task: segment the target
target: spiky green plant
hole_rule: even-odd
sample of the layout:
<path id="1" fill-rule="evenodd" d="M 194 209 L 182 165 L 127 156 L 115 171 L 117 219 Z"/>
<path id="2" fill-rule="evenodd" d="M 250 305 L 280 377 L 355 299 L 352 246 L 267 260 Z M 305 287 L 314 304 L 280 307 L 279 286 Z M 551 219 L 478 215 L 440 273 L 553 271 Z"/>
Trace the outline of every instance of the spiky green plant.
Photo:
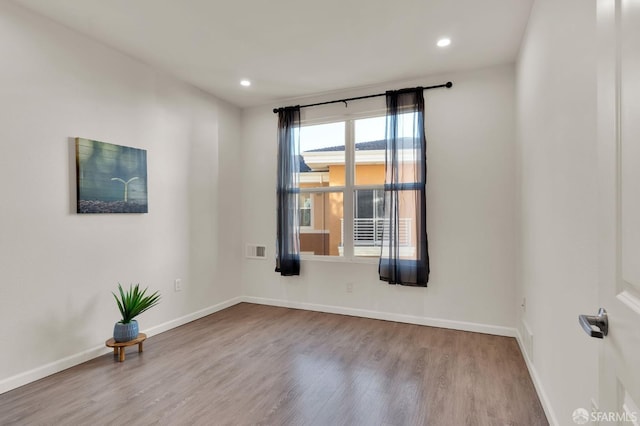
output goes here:
<path id="1" fill-rule="evenodd" d="M 160 297 L 157 291 L 150 295 L 146 295 L 148 288 L 140 291 L 139 284 L 134 285 L 130 285 L 129 290 L 125 292 L 119 282 L 118 286 L 120 298 L 112 292 L 122 316 L 122 320 L 118 322 L 125 324 L 129 323 L 137 316 L 159 303 Z"/>

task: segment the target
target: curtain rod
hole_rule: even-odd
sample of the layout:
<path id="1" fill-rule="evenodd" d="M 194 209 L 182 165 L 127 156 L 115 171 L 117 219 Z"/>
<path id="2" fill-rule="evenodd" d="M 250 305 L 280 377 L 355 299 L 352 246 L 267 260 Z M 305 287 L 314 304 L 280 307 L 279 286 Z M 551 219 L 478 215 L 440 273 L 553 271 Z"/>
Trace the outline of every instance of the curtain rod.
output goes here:
<path id="1" fill-rule="evenodd" d="M 362 96 L 335 100 L 304 105 L 299 105 L 298 108 L 303 108 L 324 105 L 328 104 L 344 102 L 345 104 L 349 101 L 371 98 L 375 97 L 386 96 L 386 92 L 382 93 Z M 447 87 L 445 88 L 450 88 L 454 85 L 450 81 L 444 84 L 425 87 L 417 87 L 421 89 L 426 90 Z M 277 113 L 287 108 L 292 108 L 292 106 L 288 107 L 273 108 L 273 113 Z M 411 89 L 402 89 L 398 91 L 413 90 Z"/>

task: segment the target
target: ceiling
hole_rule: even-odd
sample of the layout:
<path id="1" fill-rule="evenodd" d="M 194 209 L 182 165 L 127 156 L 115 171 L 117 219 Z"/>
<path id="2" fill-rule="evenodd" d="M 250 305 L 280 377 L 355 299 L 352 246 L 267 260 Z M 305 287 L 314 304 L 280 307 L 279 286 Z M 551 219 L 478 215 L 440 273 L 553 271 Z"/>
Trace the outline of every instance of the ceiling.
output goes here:
<path id="1" fill-rule="evenodd" d="M 532 0 L 237 0 L 13 0 L 13 1 L 169 73 L 240 107 L 271 103 L 283 99 L 420 77 L 428 75 L 514 62 L 526 25 Z M 437 48 L 436 41 L 445 35 L 453 40 L 448 48 Z M 245 78 L 251 80 L 251 87 L 241 87 L 239 81 Z"/>

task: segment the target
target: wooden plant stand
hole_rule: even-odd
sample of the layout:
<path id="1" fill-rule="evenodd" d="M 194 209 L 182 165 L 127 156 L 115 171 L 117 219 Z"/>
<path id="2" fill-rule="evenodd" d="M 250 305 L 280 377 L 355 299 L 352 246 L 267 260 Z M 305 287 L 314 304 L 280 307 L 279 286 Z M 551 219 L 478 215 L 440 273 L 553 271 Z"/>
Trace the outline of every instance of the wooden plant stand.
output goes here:
<path id="1" fill-rule="evenodd" d="M 143 333 L 139 333 L 136 339 L 125 342 L 117 342 L 112 338 L 106 341 L 106 346 L 114 348 L 114 355 L 119 355 L 119 362 L 123 362 L 125 359 L 125 348 L 137 344 L 138 346 L 138 351 L 139 353 L 143 352 L 143 343 L 147 336 Z"/>

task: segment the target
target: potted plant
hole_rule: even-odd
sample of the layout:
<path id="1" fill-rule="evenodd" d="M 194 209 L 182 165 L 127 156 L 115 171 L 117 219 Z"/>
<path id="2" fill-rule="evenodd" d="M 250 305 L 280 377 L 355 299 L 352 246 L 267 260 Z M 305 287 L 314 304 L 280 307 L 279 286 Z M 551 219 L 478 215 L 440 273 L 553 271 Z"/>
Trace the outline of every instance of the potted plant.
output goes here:
<path id="1" fill-rule="evenodd" d="M 159 303 L 160 297 L 157 291 L 150 295 L 146 295 L 148 288 L 140 291 L 139 284 L 129 286 L 128 291 L 124 291 L 121 285 L 118 283 L 119 297 L 114 293 L 112 293 L 116 301 L 122 317 L 120 321 L 115 324 L 114 328 L 113 337 L 116 342 L 125 342 L 136 339 L 139 333 L 138 323 L 134 318 Z"/>

